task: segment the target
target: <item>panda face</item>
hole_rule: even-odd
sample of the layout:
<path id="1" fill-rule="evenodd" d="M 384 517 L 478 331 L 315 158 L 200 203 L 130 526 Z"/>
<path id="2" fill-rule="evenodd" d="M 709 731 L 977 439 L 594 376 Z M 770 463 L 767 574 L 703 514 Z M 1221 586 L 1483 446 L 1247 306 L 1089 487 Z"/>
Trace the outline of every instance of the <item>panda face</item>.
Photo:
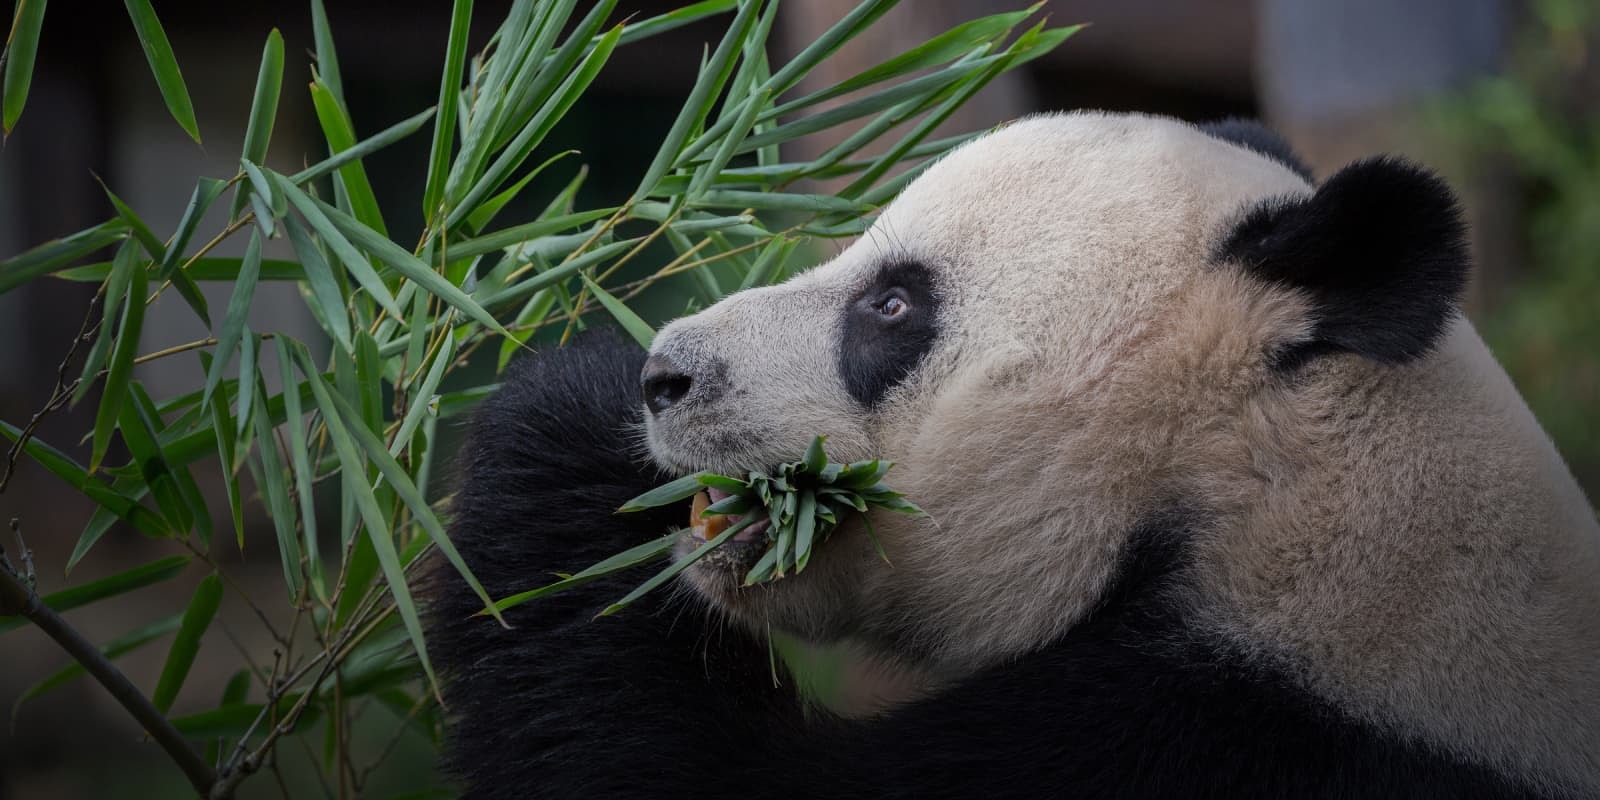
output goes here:
<path id="1" fill-rule="evenodd" d="M 1268 198 L 1309 194 L 1307 181 L 1276 161 L 1173 120 L 1141 116 L 1073 114 L 1034 118 L 1011 125 L 953 153 L 912 183 L 864 236 L 833 260 L 777 286 L 741 292 L 659 331 L 643 381 L 648 447 L 659 464 L 680 472 L 709 469 L 736 474 L 793 460 L 821 433 L 835 461 L 882 457 L 897 462 L 888 481 L 930 511 L 930 520 L 874 516 L 874 529 L 894 566 L 880 560 L 857 522 L 844 525 L 801 575 L 761 588 L 739 589 L 737 579 L 759 551 L 731 549 L 687 573 L 694 586 L 736 617 L 819 639 L 858 636 L 936 661 L 965 663 L 1005 658 L 1079 619 L 1110 578 L 1121 540 L 1163 487 L 1159 460 L 1142 440 L 1136 416 L 1181 414 L 1193 399 L 1161 350 L 1173 320 L 1220 278 L 1213 266 L 1216 243 L 1246 206 Z M 1244 359 L 1265 370 L 1266 351 Z M 1298 307 L 1285 293 L 1280 316 Z"/>

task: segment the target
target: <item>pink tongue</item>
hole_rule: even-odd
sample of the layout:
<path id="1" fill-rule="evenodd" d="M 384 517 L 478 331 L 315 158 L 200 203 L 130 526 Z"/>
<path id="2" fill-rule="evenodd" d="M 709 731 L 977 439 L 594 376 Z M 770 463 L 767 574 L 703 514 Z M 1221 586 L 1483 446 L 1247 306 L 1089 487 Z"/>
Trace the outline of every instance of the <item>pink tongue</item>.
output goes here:
<path id="1" fill-rule="evenodd" d="M 733 536 L 733 541 L 744 542 L 756 541 L 770 525 L 770 520 L 763 509 L 757 508 L 743 516 L 759 515 L 759 519 Z M 714 504 L 731 496 L 729 492 L 713 487 L 706 488 L 709 501 Z"/>

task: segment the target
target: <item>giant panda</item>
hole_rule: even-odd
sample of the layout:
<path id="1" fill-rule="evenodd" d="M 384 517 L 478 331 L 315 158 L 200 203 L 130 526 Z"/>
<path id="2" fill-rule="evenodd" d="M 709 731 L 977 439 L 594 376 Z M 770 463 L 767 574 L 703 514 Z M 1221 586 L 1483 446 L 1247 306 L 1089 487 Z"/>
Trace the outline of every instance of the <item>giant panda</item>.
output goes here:
<path id="1" fill-rule="evenodd" d="M 889 481 L 930 515 L 874 518 L 881 559 L 857 521 L 842 525 L 801 574 L 765 586 L 737 588 L 759 545 L 734 545 L 613 618 L 594 615 L 645 576 L 625 575 L 516 607 L 500 628 L 448 567 L 431 579 L 428 636 L 450 718 L 447 764 L 469 798 L 487 798 L 1600 797 L 1600 528 L 1582 492 L 1457 305 L 1469 271 L 1461 216 L 1451 192 L 1435 175 L 1395 157 L 1357 161 L 1318 183 L 1277 138 L 1249 122 L 1206 126 L 1136 114 L 1067 113 L 1022 119 L 959 148 L 917 177 L 861 238 L 830 261 L 776 286 L 743 291 L 660 330 L 649 353 L 603 331 L 514 363 L 473 423 L 453 507 L 452 539 L 493 596 L 529 589 L 687 523 L 683 507 L 618 516 L 623 501 L 688 470 L 759 470 L 795 458 L 821 433 L 833 459 L 892 458 Z M 769 671 L 771 632 L 844 656 L 854 699 L 834 709 L 806 701 Z"/>

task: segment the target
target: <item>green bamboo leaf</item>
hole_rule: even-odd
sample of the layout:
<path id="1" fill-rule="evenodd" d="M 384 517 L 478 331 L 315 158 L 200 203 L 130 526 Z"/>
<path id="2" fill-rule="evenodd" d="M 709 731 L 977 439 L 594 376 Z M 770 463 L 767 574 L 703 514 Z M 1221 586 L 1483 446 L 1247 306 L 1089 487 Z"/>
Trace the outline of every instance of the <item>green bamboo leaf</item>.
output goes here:
<path id="1" fill-rule="evenodd" d="M 187 738 L 193 740 L 213 740 L 221 738 L 236 738 L 241 736 L 254 725 L 263 708 L 262 704 L 244 703 L 170 719 L 174 729 Z M 288 732 L 292 734 L 302 733 L 317 723 L 321 715 L 319 705 L 312 703 L 307 705 Z M 277 715 L 284 718 L 296 704 L 304 693 L 299 691 L 286 694 L 278 702 Z M 258 735 L 264 732 L 257 728 Z"/>
<path id="2" fill-rule="evenodd" d="M 349 314 L 344 302 L 344 298 L 330 266 L 326 262 L 305 229 L 297 220 L 290 218 L 285 221 L 291 244 L 302 264 L 305 278 L 309 287 L 309 300 L 324 328 L 346 352 L 351 351 L 353 344 Z"/>
<path id="3" fill-rule="evenodd" d="M 199 223 L 211 205 L 226 187 L 225 181 L 208 178 L 200 178 L 182 217 L 161 265 L 160 278 L 165 281 L 170 281 L 207 327 L 211 325 L 206 301 L 192 280 L 181 267 L 184 261 L 183 256 Z"/>
<path id="4" fill-rule="evenodd" d="M 454 136 L 457 107 L 454 101 L 461 88 L 472 10 L 472 0 L 455 0 L 452 15 L 444 68 L 439 90 L 438 113 L 436 117 L 423 204 L 423 218 L 431 221 L 440 209 Z"/>
<path id="5" fill-rule="evenodd" d="M 298 501 L 304 542 L 304 553 L 313 588 L 321 595 L 324 591 L 316 519 L 315 499 L 313 491 L 315 472 L 310 462 L 310 448 L 305 429 L 298 381 L 294 377 L 290 347 L 287 337 L 278 336 L 275 340 L 285 407 L 284 424 L 289 436 L 288 446 L 295 483 L 295 493 Z"/>
<path id="6" fill-rule="evenodd" d="M 124 494 L 98 480 L 88 476 L 85 470 L 60 451 L 35 438 L 30 439 L 24 451 L 32 458 L 95 502 L 99 507 L 94 516 L 105 521 L 85 529 L 76 544 L 65 568 L 68 574 L 116 519 L 125 521 L 147 536 L 163 538 L 172 534 L 168 523 L 158 515 L 141 505 L 136 497 Z M 0 430 L 14 441 L 21 431 L 0 420 Z"/>
<path id="7" fill-rule="evenodd" d="M 342 91 L 342 77 L 323 0 L 311 0 L 313 35 L 315 46 L 316 71 L 320 79 L 342 106 L 346 102 Z"/>
<path id="8" fill-rule="evenodd" d="M 817 530 L 816 495 L 811 489 L 802 490 L 797 509 L 795 543 L 795 572 L 801 572 L 808 563 Z"/>
<path id="9" fill-rule="evenodd" d="M 318 200 L 289 187 L 297 194 L 315 204 L 338 229 L 367 251 L 438 298 L 451 305 L 485 326 L 502 335 L 510 335 L 499 322 L 460 289 L 449 282 L 409 252 L 347 215 Z M 397 308 L 393 316 L 404 317 Z"/>
<path id="10" fill-rule="evenodd" d="M 201 402 L 202 406 L 209 405 L 212 394 L 222 378 L 225 366 L 230 362 L 244 328 L 259 276 L 261 243 L 259 232 L 252 232 L 242 263 L 241 270 L 228 304 L 221 330 L 218 334 L 211 365 L 207 373 Z"/>
<path id="11" fill-rule="evenodd" d="M 206 257 L 194 261 L 186 271 L 195 281 L 236 281 L 243 264 L 243 258 Z M 277 259 L 262 259 L 258 281 L 297 281 L 306 279 L 305 273 L 297 262 Z M 111 273 L 112 262 L 96 262 L 56 273 L 53 277 L 79 282 L 103 282 Z"/>
<path id="12" fill-rule="evenodd" d="M 772 241 L 766 246 L 745 276 L 739 288 L 740 290 L 767 285 L 772 282 L 773 275 L 777 274 L 801 241 L 797 238 L 774 237 Z"/>
<path id="13" fill-rule="evenodd" d="M 52 240 L 10 258 L 0 261 L 0 295 L 41 276 L 59 270 L 78 259 L 128 237 L 128 224 L 119 217 L 59 239 Z"/>
<path id="14" fill-rule="evenodd" d="M 241 386 L 247 386 L 256 380 L 258 371 L 256 362 L 258 353 L 257 340 L 246 324 L 242 330 L 240 339 L 239 380 Z M 241 436 L 249 429 L 256 397 L 256 392 L 239 391 L 237 400 L 236 419 L 236 434 Z"/>
<path id="15" fill-rule="evenodd" d="M 858 213 L 867 209 L 850 200 L 827 195 L 729 190 L 712 190 L 690 201 L 691 207 L 724 208 L 748 208 L 805 213 Z"/>
<path id="16" fill-rule="evenodd" d="M 467 216 L 466 224 L 472 232 L 481 232 L 501 209 L 518 195 L 524 187 L 548 167 L 567 156 L 577 154 L 577 150 L 566 150 L 551 156 L 507 189 L 480 204 L 478 208 Z"/>
<path id="17" fill-rule="evenodd" d="M 183 614 L 174 614 L 129 632 L 112 640 L 99 650 L 105 659 L 113 661 L 125 654 L 132 652 L 179 628 Z M 61 669 L 24 691 L 12 705 L 13 722 L 21 706 L 26 702 L 41 696 L 86 674 L 86 669 L 78 662 Z"/>
<path id="18" fill-rule="evenodd" d="M 721 174 L 755 123 L 757 114 L 767 107 L 770 95 L 766 90 L 760 90 L 746 100 L 732 127 L 724 137 L 710 161 L 697 169 L 686 193 L 689 198 L 699 198 Z"/>
<path id="19" fill-rule="evenodd" d="M 127 223 L 131 231 L 153 259 L 159 261 L 164 258 L 165 246 L 144 221 L 119 197 L 114 193 L 96 175 L 96 180 L 100 183 L 104 192 L 112 204 L 119 217 Z"/>
<path id="20" fill-rule="evenodd" d="M 165 467 L 183 510 L 179 518 L 184 521 L 183 530 L 194 530 L 199 534 L 203 550 L 208 549 L 213 528 L 213 521 L 197 484 L 186 466 L 171 464 L 160 444 L 160 432 L 165 426 L 157 407 L 140 382 L 134 381 L 130 387 L 130 404 L 137 410 L 144 432 L 149 436 L 149 447 L 154 448 L 151 455 L 144 455 L 143 446 L 129 442 L 129 426 L 125 421 L 121 428 L 125 440 L 145 475 L 152 469 L 151 461 L 156 460 Z M 159 482 L 151 486 L 159 501 L 161 497 Z"/>
<path id="21" fill-rule="evenodd" d="M 666 13 L 655 16 L 626 26 L 619 45 L 624 45 L 651 37 L 698 21 L 705 18 L 732 10 L 737 6 L 737 0 L 703 0 Z"/>
<path id="22" fill-rule="evenodd" d="M 292 184 L 301 185 L 324 176 L 348 164 L 392 145 L 416 132 L 433 116 L 434 109 L 430 108 L 395 124 L 347 149 L 287 177 Z M 328 78 L 325 74 L 320 76 L 325 84 Z"/>
<path id="23" fill-rule="evenodd" d="M 167 106 L 174 119 L 198 145 L 201 141 L 194 112 L 185 83 L 175 59 L 171 46 L 149 0 L 124 0 L 142 47 Z"/>
<path id="24" fill-rule="evenodd" d="M 484 603 L 485 607 L 492 608 L 493 602 L 451 542 L 444 528 L 430 505 L 378 436 L 370 429 L 357 410 L 337 393 L 327 393 L 327 400 L 331 401 L 332 409 L 322 404 L 325 419 L 331 410 L 341 416 L 346 433 L 362 450 L 392 487 L 441 552 Z M 296 354 L 303 371 L 309 363 L 309 355 L 297 350 Z M 318 394 L 319 405 L 324 403 L 324 395 Z M 334 433 L 330 421 L 330 438 Z M 314 392 L 318 385 L 313 381 Z M 493 614 L 499 619 L 497 609 Z"/>
<path id="25" fill-rule="evenodd" d="M 434 400 L 437 389 L 445 373 L 455 358 L 456 346 L 454 336 L 445 336 L 438 353 L 424 378 L 412 394 L 412 402 L 389 448 L 390 456 L 397 457 L 404 450 L 424 416 L 428 414 Z"/>
<path id="26" fill-rule="evenodd" d="M 162 514 L 177 533 L 186 534 L 194 524 L 193 511 L 186 500 L 171 466 L 166 460 L 158 440 L 158 428 L 147 416 L 141 402 L 141 392 L 134 391 L 137 383 L 130 381 L 127 388 L 127 398 L 121 403 L 117 427 L 142 480 L 146 483 Z"/>
<path id="27" fill-rule="evenodd" d="M 452 244 L 446 248 L 445 254 L 452 261 L 472 258 L 538 239 L 545 236 L 607 217 L 615 212 L 616 208 L 603 208 L 588 211 L 532 221 Z"/>
<path id="28" fill-rule="evenodd" d="M 102 579 L 45 595 L 40 599 L 44 604 L 59 614 L 100 601 L 168 580 L 179 574 L 190 561 L 190 556 L 171 556 L 144 564 Z M 18 616 L 0 616 L 0 634 L 27 624 L 25 618 Z"/>
<path id="29" fill-rule="evenodd" d="M 22 111 L 29 91 L 47 0 L 19 0 L 15 7 L 14 19 L 1 60 L 5 62 L 3 85 L 3 128 L 6 136 L 14 129 Z"/>
<path id="30" fill-rule="evenodd" d="M 930 68 L 958 57 L 985 43 L 995 42 L 1038 11 L 1045 4 L 1041 2 L 1020 11 L 992 15 L 960 24 L 921 44 L 837 84 L 783 104 L 774 110 L 773 116 L 785 115 L 915 71 Z"/>
<path id="31" fill-rule="evenodd" d="M 146 306 L 147 280 L 145 271 L 132 257 L 133 243 L 127 241 L 119 253 L 113 273 L 113 280 L 125 280 L 117 277 L 118 271 L 127 276 L 128 289 L 124 298 L 121 318 L 99 407 L 96 414 L 88 472 L 93 474 L 97 470 L 108 449 L 127 391 L 136 354 Z"/>
<path id="32" fill-rule="evenodd" d="M 509 596 L 494 603 L 493 608 L 498 611 L 503 611 L 529 601 L 580 586 L 602 577 L 629 569 L 667 556 L 683 534 L 679 530 L 659 538 L 636 546 L 601 561 L 573 575 L 565 577 L 555 583 Z M 478 612 L 479 617 L 488 613 L 488 609 Z"/>
<path id="33" fill-rule="evenodd" d="M 295 511 L 289 499 L 285 478 L 285 472 L 269 413 L 264 409 L 253 418 L 259 464 L 258 482 L 275 529 L 281 566 L 285 577 L 285 585 L 292 603 L 300 595 L 300 566 L 301 554 L 295 530 Z M 250 392 L 265 396 L 264 384 L 258 376 L 254 376 L 246 383 L 241 381 L 241 392 Z M 292 388 L 293 384 L 286 384 L 286 389 Z"/>
<path id="34" fill-rule="evenodd" d="M 780 95 L 796 84 L 820 62 L 898 4 L 898 0 L 866 0 L 846 15 L 789 61 L 763 87 L 771 90 L 774 95 Z"/>
<path id="35" fill-rule="evenodd" d="M 646 350 L 651 346 L 655 333 L 654 329 L 627 306 L 585 275 L 583 279 L 589 290 L 623 327 Z"/>
<path id="36" fill-rule="evenodd" d="M 209 627 L 221 602 L 223 591 L 222 581 L 215 572 L 202 580 L 185 612 L 150 701 L 162 713 L 169 711 L 189 672 L 200 646 L 203 635 Z"/>
<path id="37" fill-rule="evenodd" d="M 361 230 L 397 249 L 396 245 L 336 209 L 313 198 L 282 176 L 273 174 L 272 178 L 278 191 L 282 192 L 351 273 L 362 287 L 385 311 L 397 317 L 403 316 L 392 294 L 369 262 L 346 236 L 350 230 L 329 218 L 336 216 L 348 220 L 351 227 Z M 299 255 L 303 264 L 307 262 L 306 254 Z"/>
<path id="38" fill-rule="evenodd" d="M 734 523 L 711 540 L 703 544 L 683 558 L 675 562 L 640 585 L 623 598 L 608 606 L 598 616 L 608 616 L 617 612 L 636 601 L 645 594 L 660 586 L 749 526 L 753 522 L 749 517 Z"/>
<path id="39" fill-rule="evenodd" d="M 314 107 L 331 155 L 336 155 L 355 146 L 356 140 L 351 121 L 344 109 L 323 85 L 314 81 L 309 85 Z M 339 168 L 338 173 L 349 199 L 351 213 L 364 224 L 387 237 L 388 233 L 381 212 L 361 160 L 351 160 Z"/>
<path id="40" fill-rule="evenodd" d="M 310 354 L 298 345 L 293 348 L 294 357 L 311 387 L 327 427 L 328 439 L 332 442 L 344 467 L 341 474 L 346 490 L 353 498 L 363 521 L 392 598 L 410 636 L 430 685 L 437 686 L 437 680 L 427 653 L 422 628 L 385 515 L 379 505 L 372 487 L 367 481 L 365 471 L 355 467 L 363 462 L 358 446 L 338 409 L 341 398 L 331 391 L 311 361 Z M 378 450 L 387 456 L 380 443 Z"/>
<path id="41" fill-rule="evenodd" d="M 242 159 L 252 164 L 259 164 L 265 161 L 277 114 L 281 90 L 284 57 L 283 42 L 280 32 L 275 28 L 270 31 L 263 51 L 242 149 Z M 242 185 L 237 188 L 229 219 L 237 219 L 247 200 L 247 189 Z"/>
<path id="42" fill-rule="evenodd" d="M 104 367 L 111 350 L 118 312 L 122 310 L 133 270 L 144 270 L 138 262 L 136 250 L 131 247 L 122 247 L 116 254 L 115 268 L 106 279 L 105 291 L 101 299 L 102 319 L 95 335 L 95 340 L 86 358 L 79 381 L 72 394 L 70 404 L 74 408 L 96 383 L 98 374 Z"/>
<path id="43" fill-rule="evenodd" d="M 210 404 L 212 427 L 216 437 L 219 459 L 225 488 L 225 492 L 236 537 L 236 543 L 242 553 L 244 547 L 244 534 L 242 501 L 237 473 L 238 457 L 235 447 L 236 427 L 228 412 L 228 403 L 224 400 Z M 239 384 L 245 388 L 249 384 Z"/>
<path id="44" fill-rule="evenodd" d="M 662 143 L 633 196 L 636 201 L 654 192 L 658 183 L 677 162 L 691 133 L 703 123 L 732 71 L 735 59 L 755 19 L 760 3 L 755 0 L 743 0 L 728 30 L 715 51 L 699 74 L 697 81 L 674 123 Z"/>
<path id="45" fill-rule="evenodd" d="M 611 55 L 622 32 L 620 24 L 604 36 L 531 118 L 454 208 L 448 217 L 447 227 L 455 224 L 477 209 L 484 199 L 507 180 L 511 174 L 533 151 L 587 89 Z M 602 21 L 617 0 L 601 0 L 585 20 Z"/>
<path id="46" fill-rule="evenodd" d="M 672 504 L 686 499 L 701 491 L 704 487 L 703 479 L 712 474 L 707 472 L 697 472 L 671 481 L 630 500 L 618 509 L 618 513 L 628 513 Z"/>

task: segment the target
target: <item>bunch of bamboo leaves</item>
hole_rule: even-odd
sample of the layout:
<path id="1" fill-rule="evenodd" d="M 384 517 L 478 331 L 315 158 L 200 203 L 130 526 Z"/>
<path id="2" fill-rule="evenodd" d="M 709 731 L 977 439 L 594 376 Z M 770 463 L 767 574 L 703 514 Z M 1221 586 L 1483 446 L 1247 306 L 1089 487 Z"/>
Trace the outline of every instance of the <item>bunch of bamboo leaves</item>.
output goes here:
<path id="1" fill-rule="evenodd" d="M 786 63 L 769 62 L 767 44 L 778 0 L 708 0 L 641 21 L 612 22 L 617 0 L 598 0 L 579 13 L 577 0 L 517 0 L 484 48 L 468 52 L 472 0 L 455 0 L 437 105 L 361 136 L 341 74 L 322 0 L 311 0 L 314 63 L 308 98 L 326 142 L 326 156 L 295 172 L 264 163 L 282 96 L 285 44 L 275 29 L 265 42 L 237 173 L 199 178 L 176 230 L 160 236 L 109 187 L 109 220 L 0 261 L 0 294 L 46 278 L 99 284 L 47 406 L 24 426 L 0 421 L 11 446 L 0 492 L 24 454 L 96 504 L 64 568 L 70 574 L 117 525 L 169 543 L 174 554 L 120 574 L 15 604 L 0 595 L 1 632 L 156 583 L 188 576 L 197 586 L 187 608 L 97 646 L 60 640 L 76 662 L 26 693 L 27 700 L 88 672 L 105 683 L 124 653 L 172 636 L 164 669 L 148 696 L 130 685 L 118 696 L 204 795 L 222 797 L 269 760 L 275 743 L 326 719 L 329 732 L 349 728 L 358 700 L 373 699 L 431 737 L 439 734 L 434 678 L 407 578 L 430 550 L 448 559 L 496 617 L 498 611 L 451 544 L 441 514 L 448 501 L 430 492 L 438 422 L 484 398 L 495 384 L 445 385 L 468 359 L 485 358 L 500 367 L 540 330 L 569 334 L 601 310 L 646 345 L 653 329 L 632 307 L 638 297 L 682 274 L 699 304 L 783 277 L 806 236 L 851 236 L 931 160 L 969 137 L 930 139 L 935 128 L 993 78 L 1051 50 L 1076 29 L 1046 27 L 1035 7 L 967 22 L 829 88 L 801 91 L 810 70 L 881 18 L 896 0 L 866 0 Z M 595 208 L 578 206 L 585 175 L 570 152 L 546 153 L 541 145 L 583 97 L 617 48 L 714 15 L 729 15 L 725 35 L 703 52 L 696 82 L 631 194 Z M 247 516 L 269 517 L 293 623 L 281 631 L 252 603 L 280 652 L 238 672 L 216 707 L 182 716 L 169 715 L 221 602 L 252 602 L 236 591 L 216 543 L 228 532 L 244 550 Z M 396 242 L 362 159 L 425 130 L 431 135 L 417 243 Z M 125 0 L 165 101 L 180 125 L 198 139 L 182 74 L 149 0 Z M 4 62 L 4 127 L 20 125 L 45 5 L 43 0 L 18 2 Z M 302 341 L 291 330 L 253 330 L 245 320 L 263 280 L 296 285 L 322 334 Z M 140 352 L 148 305 L 169 292 L 213 334 L 156 352 Z M 100 390 L 83 462 L 33 435 L 41 417 L 94 398 Z M 138 379 L 137 365 L 170 357 L 199 361 L 193 390 L 157 398 Z M 540 173 L 567 169 L 572 178 L 530 219 L 501 220 L 502 212 Z M 859 126 L 816 159 L 785 161 L 783 144 L 841 125 Z M 218 529 L 195 470 L 217 458 L 228 520 Z M 31 572 L 0 564 L 0 589 L 32 593 Z M 795 543 L 770 566 L 800 570 L 808 553 L 791 523 Z M 313 494 L 332 483 L 341 497 L 337 515 L 318 516 Z M 233 288 L 225 309 L 209 308 L 201 282 L 226 282 Z M 832 196 L 796 191 L 807 179 L 851 178 Z M 349 752 L 333 733 L 323 768 L 335 775 Z M 221 230 L 200 230 L 208 210 L 224 201 L 229 214 Z M 293 260 L 266 259 L 262 248 L 272 238 L 289 243 Z M 776 492 L 796 474 L 743 484 L 756 494 Z M 660 242 L 676 254 L 649 269 L 640 255 Z M 243 238 L 243 257 L 213 255 L 220 243 Z"/>
<path id="2" fill-rule="evenodd" d="M 813 552 L 851 513 L 861 513 L 866 532 L 886 562 L 888 558 L 874 536 L 867 513 L 870 507 L 908 515 L 925 515 L 925 511 L 882 481 L 894 462 L 874 460 L 845 463 L 830 462 L 825 451 L 825 436 L 814 439 L 802 460 L 782 464 L 772 472 L 750 471 L 742 478 L 703 470 L 671 481 L 625 503 L 618 512 L 627 513 L 679 503 L 710 488 L 727 494 L 698 512 L 701 519 L 719 517 L 736 518 L 727 527 L 599 613 L 601 617 L 616 613 L 665 583 L 766 516 L 769 523 L 763 533 L 767 549 L 748 571 L 743 583 L 747 586 L 771 582 L 804 570 Z M 685 532 L 679 530 L 616 554 L 552 584 L 503 598 L 491 608 L 499 611 L 669 556 Z"/>

